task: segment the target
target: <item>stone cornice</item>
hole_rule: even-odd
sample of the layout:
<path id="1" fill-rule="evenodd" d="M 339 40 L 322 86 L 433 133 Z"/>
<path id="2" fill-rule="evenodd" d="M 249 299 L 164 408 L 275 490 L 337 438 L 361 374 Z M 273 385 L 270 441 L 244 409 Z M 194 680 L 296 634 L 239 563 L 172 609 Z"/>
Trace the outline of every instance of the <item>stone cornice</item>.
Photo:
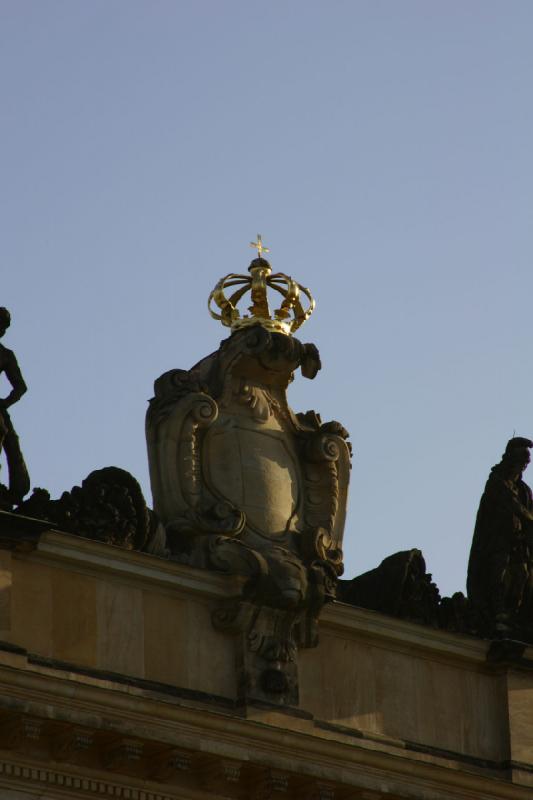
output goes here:
<path id="1" fill-rule="evenodd" d="M 76 675 L 75 679 L 53 674 L 53 670 L 23 669 L 24 655 L 6 652 L 0 672 L 2 707 L 0 731 L 15 720 L 29 719 L 29 731 L 42 730 L 45 737 L 63 735 L 75 728 L 89 733 L 99 741 L 98 752 L 104 755 L 98 768 L 112 772 L 130 768 L 132 759 L 139 761 L 139 774 L 144 775 L 137 753 L 150 753 L 150 760 L 172 748 L 181 748 L 193 756 L 199 753 L 216 761 L 221 759 L 259 769 L 266 767 L 286 773 L 295 785 L 305 779 L 311 781 L 326 780 L 337 786 L 371 789 L 377 785 L 387 786 L 390 796 L 421 797 L 430 790 L 432 800 L 449 800 L 451 795 L 467 800 L 525 800 L 531 796 L 531 789 L 479 774 L 481 770 L 435 758 L 394 747 L 392 743 L 364 742 L 314 726 L 312 721 L 293 719 L 279 712 L 272 713 L 248 710 L 246 718 L 230 712 L 159 696 L 155 693 Z M 169 793 L 160 796 L 174 798 L 182 795 Z"/>
<path id="2" fill-rule="evenodd" d="M 342 632 L 343 636 L 370 637 L 383 643 L 386 639 L 388 647 L 393 642 L 402 649 L 408 649 L 410 653 L 415 648 L 419 656 L 425 651 L 432 657 L 441 656 L 447 660 L 458 659 L 484 665 L 491 642 L 460 634 L 451 633 L 425 625 L 414 623 L 385 615 L 374 611 L 337 602 L 325 607 L 321 617 L 321 624 Z M 529 649 L 533 656 L 533 648 Z"/>
<path id="3" fill-rule="evenodd" d="M 74 570 L 99 576 L 111 572 L 122 580 L 140 585 L 147 582 L 175 591 L 198 593 L 208 597 L 228 597 L 238 593 L 242 582 L 239 578 L 212 571 L 193 568 L 170 560 L 145 553 L 127 550 L 107 544 L 60 532 L 47 530 L 40 537 L 36 550 L 26 556 L 33 561 L 53 566 L 67 566 Z"/>
<path id="4" fill-rule="evenodd" d="M 30 518 L 4 511 L 0 511 L 0 550 L 10 550 L 18 552 L 30 552 L 36 548 L 42 535 L 45 531 L 50 530 L 50 523 L 40 520 Z"/>

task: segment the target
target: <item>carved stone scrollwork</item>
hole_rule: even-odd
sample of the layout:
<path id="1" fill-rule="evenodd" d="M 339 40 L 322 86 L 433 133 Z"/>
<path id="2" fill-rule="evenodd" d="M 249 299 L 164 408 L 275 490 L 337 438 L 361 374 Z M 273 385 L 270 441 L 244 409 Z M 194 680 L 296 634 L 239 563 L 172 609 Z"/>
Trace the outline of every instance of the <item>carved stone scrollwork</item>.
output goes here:
<path id="1" fill-rule="evenodd" d="M 30 497 L 18 506 L 15 513 L 47 521 L 60 530 L 128 549 L 144 550 L 161 554 L 165 548 L 161 535 L 162 529 L 154 513 L 147 507 L 139 483 L 128 471 L 115 467 L 107 467 L 92 472 L 79 486 L 75 486 L 56 500 L 51 499 L 47 490 L 35 489 Z"/>
<path id="2" fill-rule="evenodd" d="M 314 411 L 296 416 L 287 404 L 286 390 L 297 368 L 312 379 L 321 366 L 317 348 L 255 325 L 236 332 L 215 352 L 188 372 L 172 369 L 155 382 L 155 396 L 148 411 L 146 427 L 154 508 L 165 527 L 172 558 L 194 566 L 220 570 L 247 578 L 242 596 L 212 614 L 215 627 L 241 634 L 243 650 L 241 683 L 243 697 L 286 703 L 297 703 L 296 647 L 316 645 L 318 615 L 323 604 L 335 596 L 336 577 L 342 573 L 342 544 L 350 465 L 350 452 L 345 429 L 337 422 L 324 424 Z"/>

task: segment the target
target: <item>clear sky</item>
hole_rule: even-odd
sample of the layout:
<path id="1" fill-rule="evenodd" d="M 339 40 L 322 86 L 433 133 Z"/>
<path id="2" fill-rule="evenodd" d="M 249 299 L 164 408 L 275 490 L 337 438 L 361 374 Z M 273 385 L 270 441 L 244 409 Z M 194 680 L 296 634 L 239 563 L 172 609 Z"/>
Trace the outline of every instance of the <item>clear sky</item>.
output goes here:
<path id="1" fill-rule="evenodd" d="M 93 468 L 114 464 L 137 475 L 151 503 L 144 438 L 144 416 L 154 379 L 171 367 L 187 368 L 216 348 L 226 332 L 206 314 L 206 298 L 219 276 L 246 270 L 253 253 L 247 243 L 261 231 L 274 269 L 289 273 L 313 290 L 318 307 L 298 338 L 318 344 L 324 368 L 313 382 L 298 377 L 289 392 L 294 410 L 317 409 L 324 419 L 339 419 L 350 430 L 354 449 L 349 518 L 345 535 L 346 578 L 367 570 L 395 551 L 419 546 L 443 594 L 463 589 L 476 508 L 488 473 L 513 433 L 533 437 L 533 3 L 519 0 L 283 0 L 0 0 L 0 228 L 1 297 L 14 319 L 3 343 L 16 351 L 30 391 L 12 410 L 34 485 L 48 487 L 54 496 L 80 482 Z"/>

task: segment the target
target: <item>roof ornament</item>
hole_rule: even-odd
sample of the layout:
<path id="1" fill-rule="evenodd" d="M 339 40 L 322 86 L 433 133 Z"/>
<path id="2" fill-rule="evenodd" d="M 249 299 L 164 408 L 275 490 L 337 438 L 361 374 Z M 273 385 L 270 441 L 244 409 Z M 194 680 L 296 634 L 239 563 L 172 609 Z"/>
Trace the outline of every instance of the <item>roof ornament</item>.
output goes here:
<path id="1" fill-rule="evenodd" d="M 250 242 L 250 247 L 257 249 L 259 258 L 262 258 L 262 254 L 263 252 L 267 253 L 271 252 L 269 248 L 264 246 L 262 242 L 262 238 L 261 234 L 257 234 L 257 242 Z"/>
<path id="2" fill-rule="evenodd" d="M 315 302 L 309 290 L 283 273 L 273 273 L 270 264 L 261 254 L 271 252 L 262 242 L 262 237 L 258 233 L 256 242 L 250 242 L 250 246 L 257 249 L 259 255 L 249 265 L 250 276 L 233 273 L 228 274 L 219 281 L 209 296 L 208 307 L 211 316 L 233 331 L 259 324 L 268 331 L 291 335 L 309 318 L 315 307 Z M 278 292 L 283 298 L 280 307 L 271 313 L 268 297 L 267 288 Z M 248 308 L 249 314 L 240 315 L 236 304 L 250 290 L 252 303 Z M 225 290 L 231 287 L 238 287 L 230 297 L 226 297 Z M 220 313 L 212 309 L 212 302 L 220 309 Z M 305 309 L 301 299 L 302 294 L 306 299 Z"/>

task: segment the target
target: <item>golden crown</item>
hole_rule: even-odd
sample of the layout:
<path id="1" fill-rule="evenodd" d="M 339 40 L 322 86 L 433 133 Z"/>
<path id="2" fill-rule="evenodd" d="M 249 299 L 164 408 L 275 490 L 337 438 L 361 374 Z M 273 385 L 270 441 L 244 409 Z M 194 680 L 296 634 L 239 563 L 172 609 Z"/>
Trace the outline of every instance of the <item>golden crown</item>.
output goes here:
<path id="1" fill-rule="evenodd" d="M 211 316 L 234 330 L 258 324 L 270 331 L 282 333 L 289 335 L 296 331 L 309 317 L 315 308 L 315 302 L 308 289 L 296 282 L 290 277 L 282 273 L 273 273 L 269 262 L 261 256 L 264 252 L 268 253 L 269 249 L 264 246 L 259 233 L 256 241 L 249 244 L 258 250 L 258 257 L 253 260 L 249 267 L 250 276 L 231 273 L 222 278 L 217 284 L 209 296 L 208 307 Z M 267 288 L 273 289 L 283 297 L 280 307 L 271 314 L 268 299 Z M 251 314 L 241 316 L 236 307 L 239 301 L 249 290 L 251 294 L 252 304 L 248 309 Z M 240 286 L 229 298 L 225 296 L 224 290 L 236 286 Z M 222 313 L 218 313 L 210 307 L 213 301 Z M 302 305 L 301 298 L 303 294 L 307 300 L 306 308 Z"/>

